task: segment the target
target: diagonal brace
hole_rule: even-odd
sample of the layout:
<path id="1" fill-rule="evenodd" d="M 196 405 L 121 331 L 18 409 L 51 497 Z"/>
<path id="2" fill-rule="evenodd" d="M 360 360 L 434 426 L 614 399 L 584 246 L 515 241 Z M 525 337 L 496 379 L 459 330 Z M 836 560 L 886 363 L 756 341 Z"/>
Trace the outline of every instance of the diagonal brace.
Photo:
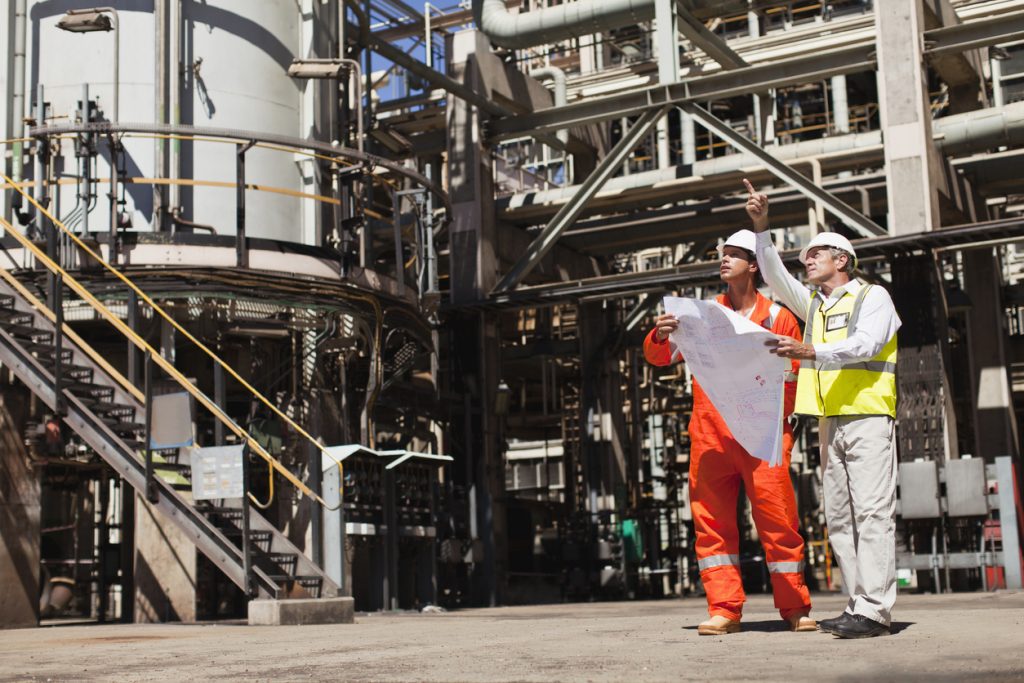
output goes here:
<path id="1" fill-rule="evenodd" d="M 623 161 L 667 111 L 669 107 L 660 107 L 646 111 L 602 160 L 572 198 L 557 213 L 528 247 L 524 254 L 502 278 L 491 293 L 506 292 L 516 287 L 540 262 L 551 249 L 567 228 L 574 223 L 588 203 L 615 172 Z"/>
<path id="2" fill-rule="evenodd" d="M 888 234 L 886 230 L 832 194 L 819 187 L 806 177 L 775 158 L 762 148 L 734 130 L 726 123 L 703 108 L 690 102 L 680 103 L 681 108 L 692 116 L 699 123 L 738 149 L 754 156 L 775 176 L 794 187 L 804 195 L 822 204 L 833 214 L 844 221 L 847 225 L 865 237 L 871 237 Z"/>
<path id="3" fill-rule="evenodd" d="M 724 69 L 730 69 L 750 66 L 717 35 L 707 29 L 705 25 L 690 12 L 689 3 L 682 0 L 677 0 L 676 7 L 678 29 L 691 43 L 717 62 Z"/>

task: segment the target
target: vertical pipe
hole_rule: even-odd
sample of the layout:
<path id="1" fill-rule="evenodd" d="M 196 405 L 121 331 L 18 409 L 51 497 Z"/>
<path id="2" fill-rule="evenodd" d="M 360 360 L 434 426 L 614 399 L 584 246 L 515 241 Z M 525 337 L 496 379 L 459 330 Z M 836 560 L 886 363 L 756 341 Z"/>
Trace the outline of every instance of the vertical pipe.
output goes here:
<path id="1" fill-rule="evenodd" d="M 399 297 L 405 295 L 405 281 L 404 262 L 402 245 L 401 224 L 401 197 L 398 192 L 393 190 L 392 196 L 393 230 L 395 261 L 395 276 L 397 283 Z"/>
<path id="2" fill-rule="evenodd" d="M 170 124 L 177 127 L 180 123 L 181 57 L 181 0 L 169 0 L 170 8 L 168 23 L 169 34 L 168 47 L 168 112 Z M 180 177 L 180 141 L 175 140 L 170 143 L 170 161 L 168 171 L 168 176 L 171 181 L 169 196 L 169 211 L 173 212 L 180 207 L 180 187 L 173 182 Z M 173 233 L 173 222 L 171 228 Z"/>
<path id="3" fill-rule="evenodd" d="M 113 18 L 114 47 L 113 102 L 113 115 L 112 120 L 115 124 L 119 122 L 119 24 L 119 19 L 118 12 L 112 8 L 104 8 L 109 11 Z"/>
<path id="4" fill-rule="evenodd" d="M 425 200 L 424 223 L 425 224 L 424 235 L 426 255 L 427 275 L 427 291 L 431 293 L 438 292 L 437 258 L 435 249 L 433 223 L 433 192 L 425 192 Z M 426 163 L 424 170 L 427 179 L 433 181 L 433 161 Z"/>
<path id="5" fill-rule="evenodd" d="M 109 136 L 110 160 L 110 234 L 108 259 L 111 265 L 116 266 L 118 262 L 119 242 L 118 226 L 119 222 L 118 218 L 119 208 L 117 195 L 118 189 L 118 167 L 119 143 L 114 133 Z"/>
<path id="6" fill-rule="evenodd" d="M 154 0 L 155 39 L 156 43 L 155 75 L 154 119 L 157 124 L 165 124 L 167 120 L 167 42 L 168 24 L 167 20 L 168 0 Z M 159 232 L 165 230 L 166 218 L 166 186 L 156 182 L 153 186 L 153 232 Z M 165 177 L 168 140 L 158 136 L 154 141 L 154 161 L 153 178 L 158 179 Z"/>
<path id="7" fill-rule="evenodd" d="M 25 96 L 26 48 L 26 0 L 15 0 L 14 7 L 14 27 L 12 63 L 11 106 L 9 113 L 10 138 L 21 138 L 24 134 Z M 12 147 L 12 178 L 16 181 L 21 181 L 23 172 L 22 143 L 17 141 Z"/>
<path id="8" fill-rule="evenodd" d="M 850 123 L 846 75 L 836 75 L 831 77 L 832 112 L 836 134 L 844 134 L 850 132 Z"/>
<path id="9" fill-rule="evenodd" d="M 994 107 L 1003 107 L 1005 104 L 1005 97 L 1002 82 L 1002 59 L 992 58 L 990 60 L 991 79 L 993 92 L 993 103 Z"/>
<path id="10" fill-rule="evenodd" d="M 82 234 L 87 235 L 89 230 L 89 222 L 90 202 L 93 190 L 92 186 L 91 169 L 92 163 L 91 144 L 94 138 L 90 132 L 81 134 L 84 149 L 81 158 L 82 167 L 81 172 L 80 191 L 79 200 L 82 204 L 83 209 L 82 218 Z M 83 125 L 91 122 L 89 95 L 89 86 L 86 82 L 82 84 L 82 106 L 81 115 Z"/>
<path id="11" fill-rule="evenodd" d="M 34 197 L 42 206 L 47 206 L 44 183 L 47 175 L 48 155 L 48 138 L 36 138 L 35 143 L 36 147 L 34 177 Z M 46 104 L 44 98 L 44 86 L 40 83 L 37 87 L 36 97 L 35 116 L 38 126 L 46 125 Z M 46 219 L 42 212 L 36 211 L 36 227 L 40 234 L 46 235 L 45 226 Z"/>
<path id="12" fill-rule="evenodd" d="M 155 504 L 158 498 L 154 480 L 154 467 L 152 449 L 152 401 L 153 397 L 152 374 L 152 362 L 151 353 L 147 348 L 145 352 L 144 371 L 144 387 L 145 407 L 144 426 L 145 478 L 145 488 L 147 500 Z"/>
<path id="13" fill-rule="evenodd" d="M 692 115 L 684 111 L 680 111 L 681 121 L 681 134 L 683 154 L 682 163 L 685 165 L 693 165 L 696 161 L 696 135 L 695 124 Z"/>

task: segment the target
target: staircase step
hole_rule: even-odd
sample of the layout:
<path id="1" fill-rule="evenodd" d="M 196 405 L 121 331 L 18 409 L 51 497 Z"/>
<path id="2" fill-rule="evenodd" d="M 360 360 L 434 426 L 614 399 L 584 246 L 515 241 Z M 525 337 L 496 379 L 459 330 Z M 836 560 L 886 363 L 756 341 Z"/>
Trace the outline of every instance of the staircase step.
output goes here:
<path id="1" fill-rule="evenodd" d="M 13 325 L 31 325 L 35 318 L 33 314 L 22 311 L 6 308 L 0 308 L 0 326 Z"/>
<path id="2" fill-rule="evenodd" d="M 322 587 L 323 582 L 322 577 L 313 575 L 294 576 L 277 574 L 272 574 L 267 577 L 286 588 L 290 584 L 297 584 L 303 588 L 309 593 L 311 597 L 319 597 Z"/>
<path id="3" fill-rule="evenodd" d="M 143 431 L 145 427 L 144 423 L 134 422 L 127 422 L 114 417 L 108 418 L 101 417 L 101 419 L 114 433 L 125 432 L 136 432 Z"/>
<path id="4" fill-rule="evenodd" d="M 30 325 L 12 324 L 2 326 L 6 332 L 12 336 L 19 339 L 27 339 L 35 343 L 51 342 L 53 338 L 53 332 L 37 328 Z"/>
<path id="5" fill-rule="evenodd" d="M 77 395 L 103 400 L 108 400 L 113 398 L 115 391 L 114 387 L 88 382 L 81 382 L 68 383 L 68 388 Z"/>
<path id="6" fill-rule="evenodd" d="M 65 372 L 70 379 L 74 379 L 75 381 L 84 383 L 91 382 L 94 371 L 92 367 L 72 365 L 65 368 Z"/>
<path id="7" fill-rule="evenodd" d="M 28 342 L 22 344 L 26 350 L 32 353 L 40 360 L 51 362 L 55 359 L 56 355 L 55 347 L 49 343 L 42 343 Z M 65 347 L 61 351 L 62 362 L 70 364 L 73 360 L 73 350 Z"/>
<path id="8" fill-rule="evenodd" d="M 129 405 L 104 402 L 100 402 L 93 405 L 91 408 L 93 412 L 99 415 L 110 418 L 117 418 L 120 420 L 132 421 L 135 417 L 136 413 L 136 407 Z"/>

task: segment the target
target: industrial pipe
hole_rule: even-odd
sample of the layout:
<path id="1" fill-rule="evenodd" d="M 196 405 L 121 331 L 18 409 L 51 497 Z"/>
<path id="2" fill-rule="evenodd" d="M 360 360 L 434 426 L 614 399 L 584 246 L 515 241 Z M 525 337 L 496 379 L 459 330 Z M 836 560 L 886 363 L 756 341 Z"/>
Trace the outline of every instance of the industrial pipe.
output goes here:
<path id="1" fill-rule="evenodd" d="M 618 27 L 633 25 L 654 19 L 655 12 L 654 0 L 580 0 L 520 14 L 509 13 L 504 0 L 473 0 L 472 6 L 474 19 L 478 27 L 498 46 L 520 49 L 606 31 Z"/>
<path id="2" fill-rule="evenodd" d="M 567 102 L 567 78 L 565 72 L 560 68 L 552 66 L 534 69 L 529 72 L 529 76 L 538 80 L 542 81 L 546 79 L 551 79 L 554 85 L 553 94 L 553 103 L 555 107 L 564 106 Z M 568 142 L 569 132 L 567 129 L 561 129 L 556 132 L 556 138 L 564 144 Z"/>
<path id="3" fill-rule="evenodd" d="M 933 123 L 933 132 L 937 146 L 946 155 L 963 154 L 1001 146 L 1018 146 L 1024 144 L 1024 102 L 1018 102 L 1001 107 L 978 110 L 936 119 Z M 684 166 L 650 171 L 609 179 L 602 189 L 604 193 L 652 187 L 687 176 L 708 177 L 760 165 L 760 161 L 752 155 L 739 153 L 695 162 L 692 166 L 692 172 Z M 851 153 L 867 148 L 876 147 L 880 150 L 883 143 L 881 130 L 835 136 L 771 147 L 771 155 L 789 164 L 797 160 Z M 570 186 L 550 190 L 519 193 L 498 202 L 498 209 L 514 210 L 521 207 L 564 203 L 576 194 L 580 186 Z"/>

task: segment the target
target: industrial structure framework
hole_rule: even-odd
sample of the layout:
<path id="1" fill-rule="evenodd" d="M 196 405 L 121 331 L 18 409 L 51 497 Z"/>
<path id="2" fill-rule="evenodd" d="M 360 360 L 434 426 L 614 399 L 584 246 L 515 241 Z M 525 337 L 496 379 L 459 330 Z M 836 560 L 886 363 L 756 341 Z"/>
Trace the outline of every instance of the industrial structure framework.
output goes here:
<path id="1" fill-rule="evenodd" d="M 190 621 L 260 614 L 269 602 L 341 620 L 363 610 L 584 599 L 682 596 L 699 591 L 688 497 L 689 372 L 645 365 L 640 344 L 663 294 L 708 297 L 719 290 L 716 245 L 745 223 L 743 177 L 769 194 L 774 238 L 795 270 L 798 248 L 823 229 L 853 238 L 865 279 L 888 287 L 900 315 L 900 582 L 907 590 L 944 591 L 1021 587 L 1020 435 L 1024 354 L 1024 178 L 1024 2 L 1017 0 L 570 0 L 473 0 L 450 8 L 395 0 L 165 0 L 112 2 L 11 0 L 0 13 L 4 193 L 0 266 L 0 578 L 0 623 L 12 627 L 67 616 L 105 621 Z M 813 589 L 835 590 L 843 581 L 831 561 L 820 494 L 816 423 L 800 420 L 792 474 L 808 549 L 806 577 Z M 743 513 L 741 565 L 748 591 L 770 589 L 756 531 Z M 236 489 L 205 490 L 221 481 L 201 468 L 220 457 L 240 473 Z"/>

